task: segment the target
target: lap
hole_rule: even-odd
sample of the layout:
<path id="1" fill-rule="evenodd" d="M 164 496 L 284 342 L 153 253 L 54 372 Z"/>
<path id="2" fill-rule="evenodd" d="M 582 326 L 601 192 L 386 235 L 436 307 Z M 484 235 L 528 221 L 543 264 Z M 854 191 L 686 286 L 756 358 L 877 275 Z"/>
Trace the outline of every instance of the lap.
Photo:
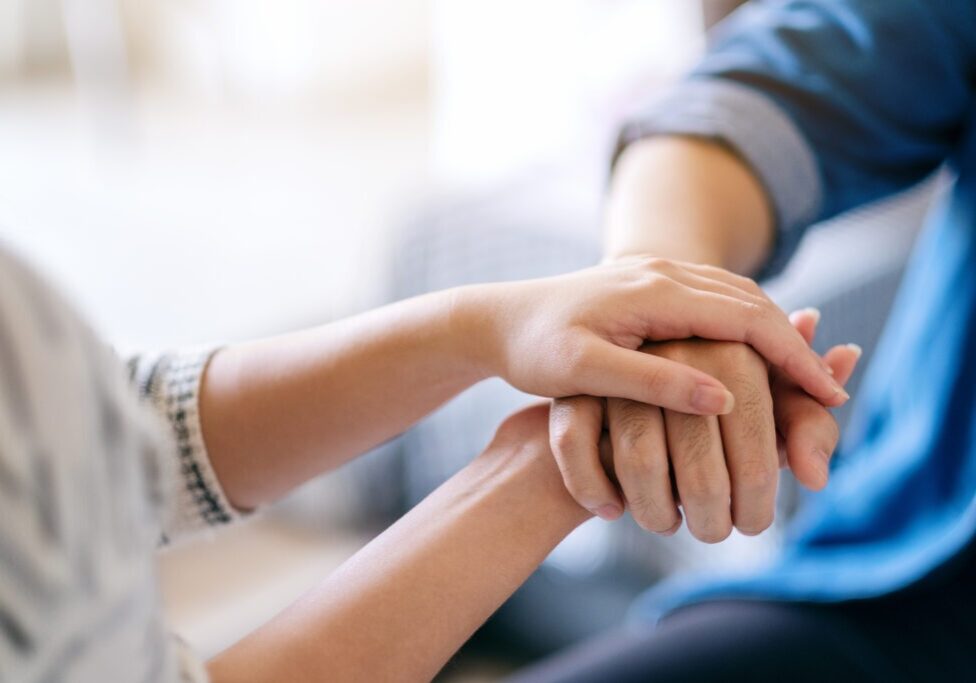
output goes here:
<path id="1" fill-rule="evenodd" d="M 652 681 L 659 683 L 685 681 L 756 681 L 769 680 L 818 681 L 836 679 L 838 672 L 861 674 L 860 680 L 870 680 L 871 674 L 830 616 L 777 603 L 737 602 L 704 603 L 683 609 L 667 618 L 656 628 L 630 628 L 606 635 L 527 671 L 515 678 L 520 683 L 554 681 L 578 683 Z"/>
<path id="2" fill-rule="evenodd" d="M 931 581 L 913 590 L 869 600 L 832 604 L 792 603 L 742 600 L 709 602 L 686 607 L 665 618 L 657 627 L 622 629 L 575 648 L 520 673 L 513 680 L 522 683 L 577 683 L 653 681 L 657 683 L 764 681 L 873 681 L 968 680 L 976 671 L 976 626 L 973 571 L 963 571 L 945 580 Z"/>

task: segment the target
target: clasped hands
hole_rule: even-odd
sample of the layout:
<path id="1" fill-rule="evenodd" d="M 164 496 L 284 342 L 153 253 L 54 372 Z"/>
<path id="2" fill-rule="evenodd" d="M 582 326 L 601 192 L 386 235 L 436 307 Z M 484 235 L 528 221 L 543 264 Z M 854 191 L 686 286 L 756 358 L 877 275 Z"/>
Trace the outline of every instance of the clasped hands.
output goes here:
<path id="1" fill-rule="evenodd" d="M 748 535 L 759 534 L 773 522 L 779 467 L 788 466 L 801 484 L 815 490 L 827 483 L 829 461 L 838 441 L 838 428 L 828 409 L 849 399 L 842 387 L 852 373 L 861 352 L 855 345 L 836 346 L 820 358 L 810 347 L 820 314 L 810 308 L 787 317 L 753 281 L 719 268 L 637 256 L 560 277 L 458 289 L 454 315 L 485 375 L 498 375 L 525 392 L 555 398 L 550 413 L 549 441 L 567 489 L 579 504 L 604 519 L 617 519 L 626 507 L 643 529 L 672 535 L 686 518 L 690 532 L 703 542 L 720 542 L 735 528 Z"/>

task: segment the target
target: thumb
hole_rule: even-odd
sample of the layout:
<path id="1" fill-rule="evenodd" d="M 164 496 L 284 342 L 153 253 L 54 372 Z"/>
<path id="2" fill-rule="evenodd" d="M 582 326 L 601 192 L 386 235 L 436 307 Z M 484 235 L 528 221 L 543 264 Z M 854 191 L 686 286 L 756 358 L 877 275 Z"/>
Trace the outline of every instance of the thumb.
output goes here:
<path id="1" fill-rule="evenodd" d="M 624 398 L 688 414 L 707 415 L 727 414 L 734 408 L 734 397 L 723 384 L 711 376 L 685 364 L 617 346 L 607 342 L 595 345 L 589 358 L 577 373 L 578 393 L 607 397 Z"/>

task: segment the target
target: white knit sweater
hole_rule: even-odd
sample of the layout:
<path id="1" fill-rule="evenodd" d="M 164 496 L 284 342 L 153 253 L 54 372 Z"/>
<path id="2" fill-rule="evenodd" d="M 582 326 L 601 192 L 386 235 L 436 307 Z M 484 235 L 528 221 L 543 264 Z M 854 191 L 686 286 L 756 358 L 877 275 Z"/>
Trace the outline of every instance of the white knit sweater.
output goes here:
<path id="1" fill-rule="evenodd" d="M 208 459 L 198 419 L 198 385 L 211 351 L 139 356 L 125 365 L 66 304 L 15 257 L 0 249 L 0 680 L 21 682 L 156 681 L 205 681 L 203 665 L 165 626 L 159 592 L 155 552 L 158 545 L 207 526 L 230 522 L 239 516 L 226 499 Z"/>

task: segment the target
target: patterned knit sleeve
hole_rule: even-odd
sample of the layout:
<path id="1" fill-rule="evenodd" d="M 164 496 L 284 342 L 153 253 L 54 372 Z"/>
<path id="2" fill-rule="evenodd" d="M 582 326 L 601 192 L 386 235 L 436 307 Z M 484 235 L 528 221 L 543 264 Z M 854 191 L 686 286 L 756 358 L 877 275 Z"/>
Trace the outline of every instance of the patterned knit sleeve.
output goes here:
<path id="1" fill-rule="evenodd" d="M 210 349 L 173 353 L 137 355 L 128 361 L 129 376 L 140 396 L 162 419 L 170 432 L 174 446 L 173 456 L 178 473 L 176 489 L 169 497 L 163 517 L 163 543 L 201 529 L 230 523 L 245 515 L 232 506 L 223 490 L 211 464 L 201 430 L 198 402 L 200 383 L 208 362 L 216 349 Z"/>

